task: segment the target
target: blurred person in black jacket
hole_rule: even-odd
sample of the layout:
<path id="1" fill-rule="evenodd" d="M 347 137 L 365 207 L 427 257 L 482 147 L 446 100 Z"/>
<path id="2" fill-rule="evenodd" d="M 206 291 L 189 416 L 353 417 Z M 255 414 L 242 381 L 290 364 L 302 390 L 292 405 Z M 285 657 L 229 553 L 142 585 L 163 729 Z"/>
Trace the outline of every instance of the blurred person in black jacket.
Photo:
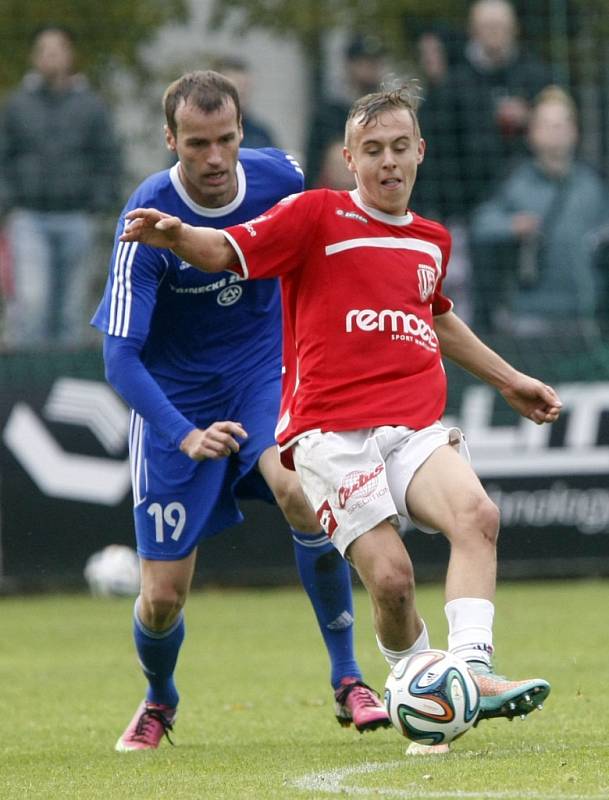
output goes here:
<path id="1" fill-rule="evenodd" d="M 450 74 L 448 89 L 452 104 L 452 123 L 445 136 L 456 136 L 453 149 L 459 159 L 459 179 L 461 191 L 461 213 L 467 215 L 477 203 L 486 198 L 498 179 L 502 178 L 514 159 L 526 153 L 526 133 L 531 102 L 545 86 L 554 82 L 550 68 L 528 50 L 526 43 L 519 39 L 519 25 L 514 8 L 508 0 L 476 0 L 470 8 L 468 22 L 469 37 L 464 49 L 464 57 Z"/>
<path id="2" fill-rule="evenodd" d="M 0 113 L 0 212 L 4 217 L 12 273 L 10 295 L 5 298 L 4 342 L 10 348 L 38 347 L 55 344 L 78 347 L 87 328 L 89 307 L 88 298 L 95 265 L 94 254 L 97 213 L 111 210 L 118 198 L 121 160 L 109 110 L 84 76 L 75 71 L 75 43 L 73 33 L 63 26 L 47 25 L 36 31 L 32 39 L 31 61 L 33 68 L 10 95 Z"/>

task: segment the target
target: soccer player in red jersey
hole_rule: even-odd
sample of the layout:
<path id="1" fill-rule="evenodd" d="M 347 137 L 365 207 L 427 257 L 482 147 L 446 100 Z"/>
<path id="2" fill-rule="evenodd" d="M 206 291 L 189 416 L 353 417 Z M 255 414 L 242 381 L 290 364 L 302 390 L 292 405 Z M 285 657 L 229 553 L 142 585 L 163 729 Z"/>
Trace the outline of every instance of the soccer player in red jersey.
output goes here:
<path id="1" fill-rule="evenodd" d="M 135 209 L 128 216 L 132 223 L 121 238 L 173 249 L 181 258 L 209 272 L 230 269 L 247 278 L 281 277 L 284 320 L 284 374 L 282 408 L 276 434 L 284 463 L 296 469 L 305 492 L 333 543 L 357 570 L 371 597 L 379 649 L 390 664 L 429 645 L 427 629 L 416 608 L 413 566 L 398 532 L 400 517 L 427 532 L 441 531 L 451 544 L 445 591 L 449 649 L 468 662 L 481 690 L 480 718 L 524 716 L 542 704 L 551 687 L 542 679 L 511 681 L 496 674 L 492 668 L 496 546 L 500 515 L 470 465 L 462 431 L 442 425 L 447 385 L 441 358 L 448 358 L 498 390 L 512 408 L 539 425 L 557 420 L 562 405 L 554 389 L 514 368 L 484 344 L 457 315 L 442 289 L 450 253 L 450 233 L 440 224 L 420 217 L 407 207 L 425 149 L 416 114 L 417 99 L 410 85 L 398 89 L 371 94 L 355 102 L 347 118 L 344 157 L 358 184 L 354 191 L 314 190 L 291 196 L 252 221 L 222 231 L 191 227 L 153 209 Z"/>

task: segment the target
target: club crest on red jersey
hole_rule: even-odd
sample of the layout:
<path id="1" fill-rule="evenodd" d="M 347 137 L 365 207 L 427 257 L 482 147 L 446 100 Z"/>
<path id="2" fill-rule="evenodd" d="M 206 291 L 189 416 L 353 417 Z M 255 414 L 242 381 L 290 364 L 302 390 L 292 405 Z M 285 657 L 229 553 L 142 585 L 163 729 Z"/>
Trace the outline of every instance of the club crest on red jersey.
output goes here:
<path id="1" fill-rule="evenodd" d="M 418 282 L 421 302 L 426 302 L 430 300 L 435 290 L 437 278 L 436 272 L 434 268 L 424 264 L 419 264 L 417 268 Z"/>

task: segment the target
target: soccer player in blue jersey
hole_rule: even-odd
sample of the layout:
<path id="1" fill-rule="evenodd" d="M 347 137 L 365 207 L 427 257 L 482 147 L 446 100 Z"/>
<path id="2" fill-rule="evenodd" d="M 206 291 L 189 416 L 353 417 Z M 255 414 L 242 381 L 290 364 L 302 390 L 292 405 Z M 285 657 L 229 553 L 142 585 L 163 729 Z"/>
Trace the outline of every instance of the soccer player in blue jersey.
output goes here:
<path id="1" fill-rule="evenodd" d="M 257 497 L 277 502 L 291 527 L 299 575 L 311 600 L 330 659 L 338 722 L 364 731 L 391 724 L 377 694 L 364 683 L 353 650 L 353 611 L 349 567 L 324 534 L 294 475 L 280 464 L 274 436 L 280 401 L 281 365 L 281 312 L 279 288 L 276 279 L 249 282 L 228 273 L 205 275 L 169 252 L 142 244 L 119 242 L 126 212 L 137 207 L 156 207 L 195 225 L 222 228 L 259 216 L 283 197 L 303 190 L 303 174 L 295 160 L 278 149 L 239 150 L 242 132 L 239 96 L 233 84 L 216 72 L 188 72 L 168 87 L 164 97 L 167 146 L 179 157 L 175 166 L 145 179 L 128 201 L 119 220 L 105 293 L 92 323 L 104 333 L 104 356 L 107 379 L 133 409 L 130 437 L 135 527 L 143 583 L 134 610 L 134 641 L 148 685 L 147 695 L 115 746 L 119 752 L 155 748 L 173 726 L 179 699 L 173 676 L 184 633 L 183 607 L 192 582 L 198 543 L 242 520 L 238 497 Z"/>

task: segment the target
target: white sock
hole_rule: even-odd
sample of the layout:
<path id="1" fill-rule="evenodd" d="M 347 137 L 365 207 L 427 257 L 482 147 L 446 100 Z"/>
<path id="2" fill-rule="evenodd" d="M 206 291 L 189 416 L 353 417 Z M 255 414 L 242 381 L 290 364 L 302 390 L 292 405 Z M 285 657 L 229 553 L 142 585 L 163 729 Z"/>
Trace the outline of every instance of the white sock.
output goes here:
<path id="1" fill-rule="evenodd" d="M 494 610 L 494 606 L 491 601 L 480 598 L 459 598 L 448 602 L 445 606 L 445 612 L 449 625 L 448 644 L 448 650 L 466 661 L 479 661 L 490 666 L 493 652 L 492 633 Z"/>
<path id="2" fill-rule="evenodd" d="M 430 644 L 428 632 L 424 622 L 422 620 L 423 628 L 419 636 L 413 644 L 408 648 L 402 651 L 394 651 L 387 648 L 382 644 L 378 636 L 376 638 L 378 647 L 388 664 L 392 667 L 405 657 L 412 655 L 416 652 L 430 648 Z"/>

